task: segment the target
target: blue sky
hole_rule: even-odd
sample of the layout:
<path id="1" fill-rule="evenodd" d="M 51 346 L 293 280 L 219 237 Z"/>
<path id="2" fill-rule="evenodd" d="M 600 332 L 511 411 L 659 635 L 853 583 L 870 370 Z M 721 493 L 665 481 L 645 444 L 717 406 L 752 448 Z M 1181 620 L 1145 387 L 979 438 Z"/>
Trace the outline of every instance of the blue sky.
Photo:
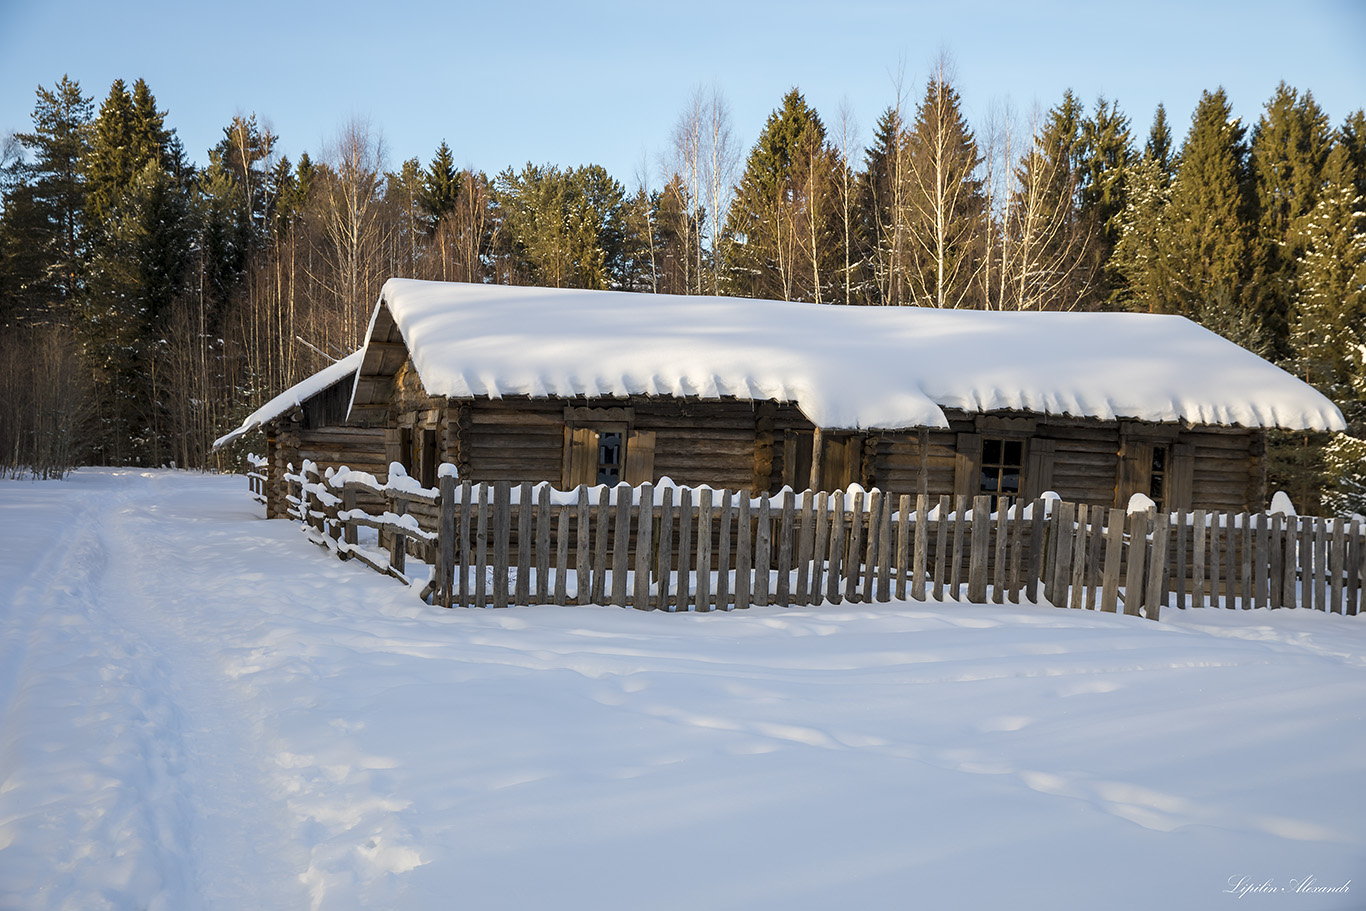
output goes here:
<path id="1" fill-rule="evenodd" d="M 491 173 L 530 161 L 570 166 L 597 162 L 630 187 L 646 161 L 652 183 L 673 124 L 696 87 L 717 85 L 730 104 L 734 136 L 744 155 L 785 91 L 797 85 L 830 125 L 846 101 L 866 141 L 879 114 L 893 102 L 898 71 L 907 97 L 916 100 L 941 49 L 951 57 L 968 116 L 978 130 L 1007 105 L 1020 115 L 1055 104 L 1068 86 L 1090 105 L 1099 94 L 1116 99 L 1142 138 L 1158 102 L 1164 102 L 1179 142 L 1202 90 L 1224 85 L 1237 113 L 1251 124 L 1280 80 L 1311 91 L 1336 124 L 1366 101 L 1366 0 L 1113 4 L 982 0 L 958 6 L 873 0 L 758 2 L 702 0 L 668 5 L 632 2 L 364 3 L 343 0 L 325 5 L 245 0 L 233 3 L 0 0 L 0 134 L 28 129 L 37 85 L 51 86 L 66 72 L 100 102 L 115 77 L 146 79 L 192 158 L 202 164 L 234 113 L 255 113 L 281 137 L 279 149 L 295 158 L 305 149 L 315 156 L 348 117 L 367 117 L 385 139 L 391 167 L 414 155 L 426 163 L 444 137 L 460 162 Z"/>

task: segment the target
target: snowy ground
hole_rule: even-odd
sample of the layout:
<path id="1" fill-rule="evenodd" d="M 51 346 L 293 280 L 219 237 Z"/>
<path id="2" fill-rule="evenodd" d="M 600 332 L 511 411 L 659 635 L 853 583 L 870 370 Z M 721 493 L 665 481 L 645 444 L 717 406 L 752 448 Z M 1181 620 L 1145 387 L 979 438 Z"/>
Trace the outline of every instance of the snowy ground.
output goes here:
<path id="1" fill-rule="evenodd" d="M 66 482 L 0 482 L 0 909 L 464 909 L 1209 908 L 1346 909 L 1366 906 L 1366 620 L 1303 612 L 1170 612 L 1161 622 L 1040 607 L 899 604 L 672 615 L 609 608 L 431 609 L 396 582 L 326 555 L 289 523 L 262 521 L 242 478 L 107 470 L 79 472 Z"/>

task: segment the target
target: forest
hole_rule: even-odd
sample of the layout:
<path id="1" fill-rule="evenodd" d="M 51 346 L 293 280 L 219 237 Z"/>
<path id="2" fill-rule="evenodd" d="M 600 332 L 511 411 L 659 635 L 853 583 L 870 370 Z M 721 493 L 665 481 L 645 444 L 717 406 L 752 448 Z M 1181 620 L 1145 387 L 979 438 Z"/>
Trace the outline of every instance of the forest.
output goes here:
<path id="1" fill-rule="evenodd" d="M 1366 115 L 1360 108 L 1335 125 L 1308 92 L 1281 83 L 1250 128 L 1237 119 L 1223 89 L 1206 90 L 1180 140 L 1160 104 L 1145 131 L 1111 99 L 1085 103 L 1071 91 L 1035 116 L 969 124 L 953 80 L 941 64 L 916 92 L 897 91 L 864 142 L 846 109 L 824 119 L 795 88 L 778 100 L 751 149 L 739 149 L 721 90 L 696 90 L 679 116 L 655 170 L 629 188 L 599 165 L 524 164 L 492 175 L 455 165 L 456 153 L 444 142 L 430 155 L 391 163 L 379 129 L 362 118 L 346 122 L 325 146 L 292 162 L 254 115 L 232 117 L 203 167 L 193 165 L 146 82 L 116 80 L 99 104 L 68 76 L 37 90 L 31 131 L 6 137 L 0 153 L 0 475 L 59 476 L 88 464 L 236 469 L 243 451 L 210 449 L 213 441 L 267 399 L 359 346 L 381 284 L 391 277 L 801 300 L 836 305 L 906 305 L 1013 310 L 1127 310 L 1184 315 L 1267 358 L 1329 395 L 1349 420 L 1344 435 L 1271 434 L 1271 489 L 1285 489 L 1302 512 L 1366 513 Z"/>

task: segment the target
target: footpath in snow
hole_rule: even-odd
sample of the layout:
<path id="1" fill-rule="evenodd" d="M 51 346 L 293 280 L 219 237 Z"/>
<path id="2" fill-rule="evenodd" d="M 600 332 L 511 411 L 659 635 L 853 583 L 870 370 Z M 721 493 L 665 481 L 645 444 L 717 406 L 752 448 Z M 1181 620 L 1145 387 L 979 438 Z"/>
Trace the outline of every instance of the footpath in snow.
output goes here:
<path id="1" fill-rule="evenodd" d="M 83 469 L 64 482 L 0 481 L 0 909 L 35 909 L 481 909 L 1205 908 L 1348 909 L 1366 905 L 1366 619 L 1296 611 L 1171 611 L 1161 622 L 1044 607 L 905 603 L 675 615 L 596 607 L 447 611 L 422 605 L 412 590 L 309 545 L 293 523 L 262 521 L 241 477 Z"/>

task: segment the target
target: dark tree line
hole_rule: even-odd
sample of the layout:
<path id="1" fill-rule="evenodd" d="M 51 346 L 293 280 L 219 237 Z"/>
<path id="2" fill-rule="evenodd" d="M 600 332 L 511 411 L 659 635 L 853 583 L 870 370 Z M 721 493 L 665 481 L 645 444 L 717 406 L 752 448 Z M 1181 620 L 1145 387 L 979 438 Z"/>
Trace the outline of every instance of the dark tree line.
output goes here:
<path id="1" fill-rule="evenodd" d="M 1285 366 L 1339 402 L 1352 425 L 1344 436 L 1278 435 L 1273 441 L 1273 481 L 1307 507 L 1366 512 L 1366 116 L 1359 110 L 1335 127 L 1309 94 L 1281 85 L 1250 130 L 1234 118 L 1223 90 L 1206 92 L 1179 143 L 1160 105 L 1141 143 L 1117 102 L 1100 99 L 1089 109 L 1071 93 L 1027 124 L 1001 117 L 976 134 L 942 64 L 912 102 L 900 99 L 881 114 L 864 149 L 846 111 L 828 124 L 795 88 L 784 96 L 741 163 L 720 92 L 696 93 L 674 131 L 660 186 L 628 189 L 599 165 L 531 164 L 489 175 L 460 167 L 444 141 L 426 164 L 414 157 L 392 167 L 378 133 L 362 120 L 346 123 L 327 147 L 293 162 L 275 153 L 276 137 L 250 117 L 233 117 L 204 167 L 193 167 L 146 83 L 116 81 L 98 108 L 70 78 L 38 90 L 31 131 L 9 138 L 0 161 L 0 466 L 58 474 L 75 464 L 167 464 L 224 468 L 234 456 L 210 453 L 212 440 L 273 394 L 358 346 L 379 287 L 390 276 L 864 304 L 1047 310 L 1129 309 L 1185 315 Z"/>

